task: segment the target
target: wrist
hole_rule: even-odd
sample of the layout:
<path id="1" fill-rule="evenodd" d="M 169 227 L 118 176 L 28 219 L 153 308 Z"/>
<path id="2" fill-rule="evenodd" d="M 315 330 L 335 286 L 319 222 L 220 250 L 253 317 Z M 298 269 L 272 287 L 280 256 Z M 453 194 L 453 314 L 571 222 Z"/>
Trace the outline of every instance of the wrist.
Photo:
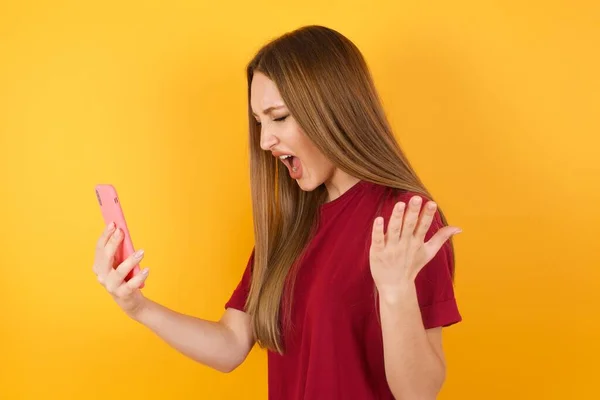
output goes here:
<path id="1" fill-rule="evenodd" d="M 128 311 L 127 315 L 132 319 L 143 324 L 146 316 L 149 311 L 149 302 L 147 298 L 142 296 L 140 301 L 136 307 Z"/>
<path id="2" fill-rule="evenodd" d="M 404 281 L 394 285 L 384 286 L 378 289 L 381 305 L 394 306 L 401 304 L 406 304 L 412 301 L 417 301 L 416 288 L 414 281 Z"/>

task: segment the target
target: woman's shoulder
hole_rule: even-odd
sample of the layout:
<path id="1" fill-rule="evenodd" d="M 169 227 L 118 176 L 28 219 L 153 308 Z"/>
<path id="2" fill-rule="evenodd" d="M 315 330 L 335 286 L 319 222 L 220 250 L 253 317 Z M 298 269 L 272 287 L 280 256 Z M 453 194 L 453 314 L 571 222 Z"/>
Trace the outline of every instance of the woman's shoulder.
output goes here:
<path id="1" fill-rule="evenodd" d="M 402 202 L 406 204 L 414 197 L 420 197 L 422 201 L 422 206 L 433 199 L 431 197 L 415 190 L 402 189 L 390 186 L 369 182 L 365 182 L 364 196 L 366 197 L 368 203 L 372 204 L 376 209 L 379 215 L 387 216 L 390 215 L 393 208 L 397 203 Z M 436 220 L 440 217 L 436 214 Z"/>
<path id="2" fill-rule="evenodd" d="M 427 201 L 431 200 L 428 196 L 413 190 L 403 189 L 371 182 L 361 181 L 365 189 L 364 194 L 379 203 L 381 202 L 386 205 L 392 205 L 392 206 L 398 202 L 408 202 L 413 196 L 420 196 L 424 203 Z"/>

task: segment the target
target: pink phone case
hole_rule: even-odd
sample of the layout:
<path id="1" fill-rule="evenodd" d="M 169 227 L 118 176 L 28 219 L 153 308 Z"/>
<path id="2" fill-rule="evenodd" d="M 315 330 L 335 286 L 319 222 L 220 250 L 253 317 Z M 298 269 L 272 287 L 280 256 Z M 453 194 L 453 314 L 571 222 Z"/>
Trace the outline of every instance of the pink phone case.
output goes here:
<path id="1" fill-rule="evenodd" d="M 112 222 L 123 232 L 124 237 L 115 255 L 116 261 L 116 267 L 127 258 L 135 251 L 120 202 L 115 188 L 109 184 L 98 184 L 95 188 L 97 198 L 103 217 L 105 226 Z M 142 270 L 137 264 L 130 273 L 125 277 L 126 282 Z M 143 282 L 140 288 L 146 286 Z"/>

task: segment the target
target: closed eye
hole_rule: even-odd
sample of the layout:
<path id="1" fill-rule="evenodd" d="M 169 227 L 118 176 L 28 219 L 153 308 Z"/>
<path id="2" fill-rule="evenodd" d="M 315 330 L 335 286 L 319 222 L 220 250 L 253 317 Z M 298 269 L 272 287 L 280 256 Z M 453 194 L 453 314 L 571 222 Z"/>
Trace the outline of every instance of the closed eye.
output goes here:
<path id="1" fill-rule="evenodd" d="M 277 118 L 276 118 L 272 121 L 281 122 L 282 122 L 286 120 L 289 115 L 287 115 Z M 259 127 L 261 124 L 261 122 L 257 120 L 256 119 L 256 123 Z"/>

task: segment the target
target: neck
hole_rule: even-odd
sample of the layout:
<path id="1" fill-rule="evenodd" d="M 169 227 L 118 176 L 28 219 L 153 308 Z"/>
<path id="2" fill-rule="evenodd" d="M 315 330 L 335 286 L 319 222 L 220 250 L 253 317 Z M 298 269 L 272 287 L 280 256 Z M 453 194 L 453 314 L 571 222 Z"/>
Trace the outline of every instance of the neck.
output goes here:
<path id="1" fill-rule="evenodd" d="M 333 201 L 339 197 L 349 189 L 359 182 L 359 179 L 341 171 L 337 170 L 328 181 L 324 182 L 328 193 L 327 202 Z"/>

